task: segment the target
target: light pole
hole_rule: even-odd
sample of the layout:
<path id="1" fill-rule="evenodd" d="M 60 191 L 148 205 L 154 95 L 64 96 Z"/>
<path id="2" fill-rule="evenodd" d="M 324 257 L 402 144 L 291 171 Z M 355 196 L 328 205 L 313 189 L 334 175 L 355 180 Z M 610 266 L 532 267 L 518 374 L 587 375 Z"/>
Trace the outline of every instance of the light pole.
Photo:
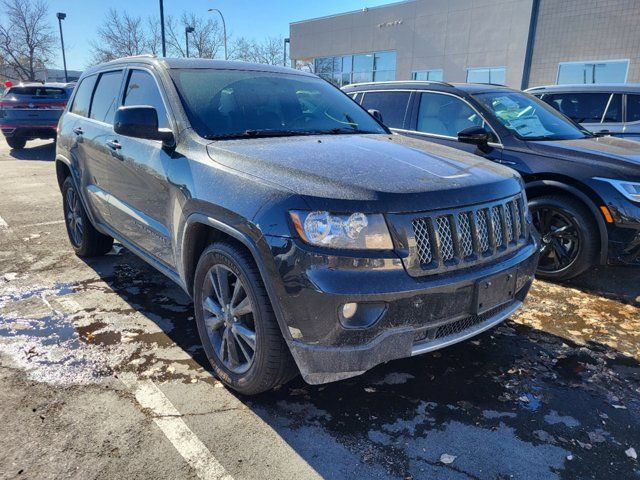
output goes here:
<path id="1" fill-rule="evenodd" d="M 222 12 L 220 10 L 213 8 L 209 8 L 208 11 L 211 12 L 217 12 L 220 16 L 222 20 L 223 27 L 224 45 L 225 56 L 225 60 L 228 60 L 227 41 L 226 25 L 225 22 Z"/>
<path id="2" fill-rule="evenodd" d="M 161 34 L 162 57 L 166 57 L 166 51 L 165 32 L 164 13 L 163 0 L 159 0 L 160 12 Z"/>
<path id="3" fill-rule="evenodd" d="M 194 27 L 189 26 L 185 26 L 185 30 L 186 50 L 186 57 L 189 58 L 189 39 L 188 34 L 194 32 Z"/>
<path id="4" fill-rule="evenodd" d="M 62 53 L 64 70 L 65 78 L 65 82 L 68 83 L 68 77 L 66 61 L 64 42 L 63 35 L 62 26 L 62 22 L 66 17 L 66 13 L 59 12 L 56 14 L 59 22 L 60 40 L 61 38 Z"/>
<path id="5" fill-rule="evenodd" d="M 287 57 L 287 44 L 291 45 L 290 44 L 290 38 L 286 38 L 284 39 L 283 50 L 283 66 L 287 67 L 287 61 L 286 63 Z"/>

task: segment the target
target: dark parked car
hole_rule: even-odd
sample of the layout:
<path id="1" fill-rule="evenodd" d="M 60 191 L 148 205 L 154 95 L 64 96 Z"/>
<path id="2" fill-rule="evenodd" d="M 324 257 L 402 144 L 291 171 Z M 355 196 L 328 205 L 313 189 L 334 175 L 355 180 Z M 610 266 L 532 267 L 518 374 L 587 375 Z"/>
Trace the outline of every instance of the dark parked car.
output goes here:
<path id="1" fill-rule="evenodd" d="M 433 350 L 464 340 L 501 322 L 523 303 L 535 271 L 538 247 L 518 173 L 465 152 L 394 135 L 340 91 L 317 77 L 294 70 L 239 62 L 133 57 L 98 66 L 84 74 L 60 123 L 56 163 L 70 241 L 79 256 L 101 255 L 110 250 L 114 238 L 179 284 L 194 299 L 196 323 L 208 358 L 223 382 L 246 395 L 260 392 L 287 381 L 299 369 L 306 381 L 317 384 L 358 375 L 380 363 Z"/>
<path id="2" fill-rule="evenodd" d="M 380 84 L 364 84 L 345 87 L 345 91 L 365 108 L 380 111 L 385 124 L 401 134 L 475 153 L 495 162 L 515 168 L 524 179 L 534 222 L 542 237 L 541 256 L 537 273 L 542 278 L 562 280 L 577 276 L 592 265 L 609 263 L 640 266 L 640 147 L 638 143 L 612 137 L 596 138 L 589 132 L 534 96 L 504 87 L 484 84 L 449 84 L 441 82 L 392 82 Z"/>
<path id="3" fill-rule="evenodd" d="M 557 85 L 532 88 L 526 91 L 541 99 L 593 133 L 611 135 L 631 140 L 640 141 L 640 84 L 590 84 L 586 85 Z"/>
<path id="4" fill-rule="evenodd" d="M 0 98 L 0 128 L 9 146 L 14 149 L 20 149 L 24 148 L 28 140 L 39 139 L 55 139 L 57 124 L 62 113 L 73 90 L 74 84 L 46 83 L 23 83 L 6 88 Z"/>

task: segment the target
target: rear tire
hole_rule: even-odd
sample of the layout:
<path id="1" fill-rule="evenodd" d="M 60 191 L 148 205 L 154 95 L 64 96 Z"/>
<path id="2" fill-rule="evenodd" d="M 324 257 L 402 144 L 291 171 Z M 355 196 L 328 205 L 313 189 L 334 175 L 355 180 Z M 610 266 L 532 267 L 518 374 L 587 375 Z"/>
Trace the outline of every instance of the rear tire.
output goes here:
<path id="1" fill-rule="evenodd" d="M 541 251 L 540 260 L 536 274 L 538 278 L 555 281 L 562 281 L 571 279 L 583 273 L 593 265 L 599 248 L 599 232 L 598 227 L 591 213 L 583 203 L 571 197 L 562 195 L 546 195 L 530 199 L 529 206 L 533 217 L 533 221 L 541 236 Z"/>
<path id="2" fill-rule="evenodd" d="M 14 149 L 15 150 L 20 150 L 24 148 L 26 144 L 26 139 L 22 138 L 11 137 L 7 137 L 6 140 L 10 148 Z"/>
<path id="3" fill-rule="evenodd" d="M 63 207 L 65 218 L 65 222 L 69 239 L 76 254 L 80 257 L 91 257 L 103 255 L 107 253 L 111 250 L 114 239 L 97 231 L 89 219 L 74 184 L 72 179 L 69 175 L 64 181 L 62 187 L 63 203 Z"/>
<path id="4" fill-rule="evenodd" d="M 213 244 L 202 253 L 196 269 L 194 281 L 194 300 L 195 316 L 200 337 L 207 356 L 217 376 L 224 384 L 242 394 L 253 395 L 267 391 L 290 380 L 297 374 L 297 369 L 281 332 L 259 272 L 251 255 L 241 247 L 226 241 Z"/>

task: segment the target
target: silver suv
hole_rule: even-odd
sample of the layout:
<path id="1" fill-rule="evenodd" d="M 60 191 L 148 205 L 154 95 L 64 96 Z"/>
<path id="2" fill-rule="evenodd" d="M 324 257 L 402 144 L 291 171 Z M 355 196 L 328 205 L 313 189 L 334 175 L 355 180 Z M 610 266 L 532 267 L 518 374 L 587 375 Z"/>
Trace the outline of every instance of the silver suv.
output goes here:
<path id="1" fill-rule="evenodd" d="M 531 88 L 527 92 L 533 94 L 592 132 L 598 134 L 610 135 L 640 141 L 640 84 L 582 84 L 578 85 L 556 85 Z"/>

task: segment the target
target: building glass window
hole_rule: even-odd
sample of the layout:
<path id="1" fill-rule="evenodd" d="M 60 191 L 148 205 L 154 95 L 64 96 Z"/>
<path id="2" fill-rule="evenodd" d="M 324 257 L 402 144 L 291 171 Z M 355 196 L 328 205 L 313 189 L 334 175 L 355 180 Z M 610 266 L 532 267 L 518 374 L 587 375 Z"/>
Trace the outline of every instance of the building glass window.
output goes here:
<path id="1" fill-rule="evenodd" d="M 433 69 L 429 70 L 416 71 L 412 72 L 412 80 L 425 81 L 443 81 L 443 69 Z"/>
<path id="2" fill-rule="evenodd" d="M 363 54 L 315 58 L 315 73 L 326 80 L 339 86 L 343 86 L 348 84 L 365 82 L 395 80 L 396 64 L 396 52 L 376 52 Z"/>
<path id="3" fill-rule="evenodd" d="M 629 64 L 629 60 L 614 60 L 610 61 L 595 62 L 591 61 L 587 62 L 568 62 L 560 63 L 558 69 L 557 84 L 585 84 L 608 83 L 626 83 L 627 75 Z"/>
<path id="4" fill-rule="evenodd" d="M 506 68 L 502 67 L 490 67 L 486 68 L 467 68 L 467 82 L 472 83 L 485 83 L 503 85 L 506 83 Z"/>

